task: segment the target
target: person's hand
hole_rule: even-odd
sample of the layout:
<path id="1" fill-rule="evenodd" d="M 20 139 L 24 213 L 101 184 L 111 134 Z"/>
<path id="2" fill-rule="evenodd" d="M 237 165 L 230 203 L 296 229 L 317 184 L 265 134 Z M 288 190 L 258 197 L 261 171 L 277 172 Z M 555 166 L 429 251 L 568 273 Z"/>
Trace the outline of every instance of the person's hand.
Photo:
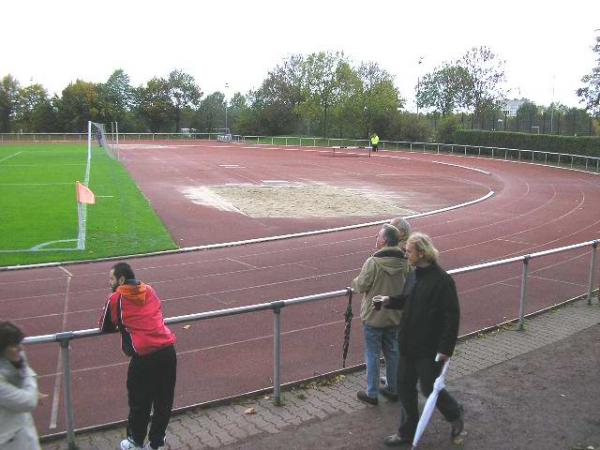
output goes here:
<path id="1" fill-rule="evenodd" d="M 374 302 L 382 302 L 382 303 L 384 306 L 389 303 L 390 296 L 378 295 L 377 295 L 372 298 L 373 303 Z"/>
<path id="2" fill-rule="evenodd" d="M 440 362 L 444 363 L 451 358 L 449 356 L 442 353 L 437 353 L 435 360 L 436 362 Z"/>

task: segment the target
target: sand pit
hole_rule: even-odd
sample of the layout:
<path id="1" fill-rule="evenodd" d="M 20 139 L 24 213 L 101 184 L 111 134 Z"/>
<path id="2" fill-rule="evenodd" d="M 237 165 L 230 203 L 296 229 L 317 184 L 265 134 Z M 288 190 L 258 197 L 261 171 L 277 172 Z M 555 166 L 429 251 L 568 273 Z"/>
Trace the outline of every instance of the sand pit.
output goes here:
<path id="1" fill-rule="evenodd" d="M 298 218 L 317 217 L 409 215 L 415 211 L 401 207 L 398 193 L 380 192 L 363 189 L 344 188 L 317 183 L 312 184 L 300 183 L 272 182 L 267 184 L 242 184 L 215 186 L 186 187 L 182 189 L 183 194 L 194 203 L 215 208 L 220 210 L 236 212 L 254 218 Z M 389 197 L 393 196 L 393 202 Z"/>

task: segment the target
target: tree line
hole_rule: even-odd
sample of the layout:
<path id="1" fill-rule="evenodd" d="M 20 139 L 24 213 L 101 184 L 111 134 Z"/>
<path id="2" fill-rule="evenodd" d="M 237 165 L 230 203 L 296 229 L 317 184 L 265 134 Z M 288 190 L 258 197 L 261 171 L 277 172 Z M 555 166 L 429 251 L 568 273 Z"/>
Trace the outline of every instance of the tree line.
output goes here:
<path id="1" fill-rule="evenodd" d="M 77 80 L 52 97 L 40 83 L 24 86 L 8 73 L 0 82 L 0 132 L 82 132 L 88 120 L 99 122 L 118 122 L 121 132 L 179 132 L 183 127 L 205 133 L 223 130 L 226 121 L 232 133 L 250 135 L 304 135 L 330 137 L 364 137 L 374 130 L 385 139 L 410 140 L 440 140 L 453 129 L 462 128 L 565 134 L 597 134 L 597 118 L 600 114 L 600 35 L 593 50 L 598 56 L 597 67 L 582 79 L 582 86 L 577 92 L 585 108 L 568 108 L 557 103 L 544 108 L 525 99 L 515 117 L 508 117 L 505 106 L 509 93 L 503 90 L 505 63 L 488 47 L 472 48 L 456 61 L 446 62 L 420 78 L 415 88 L 418 114 L 405 111 L 405 100 L 395 85 L 393 76 L 375 62 L 354 63 L 342 52 L 322 52 L 288 57 L 270 71 L 258 89 L 246 93 L 236 92 L 229 100 L 221 90 L 205 95 L 192 75 L 176 69 L 164 77 L 154 77 L 144 85 L 132 86 L 129 76 L 121 69 L 114 71 L 104 83 L 95 83 Z"/>

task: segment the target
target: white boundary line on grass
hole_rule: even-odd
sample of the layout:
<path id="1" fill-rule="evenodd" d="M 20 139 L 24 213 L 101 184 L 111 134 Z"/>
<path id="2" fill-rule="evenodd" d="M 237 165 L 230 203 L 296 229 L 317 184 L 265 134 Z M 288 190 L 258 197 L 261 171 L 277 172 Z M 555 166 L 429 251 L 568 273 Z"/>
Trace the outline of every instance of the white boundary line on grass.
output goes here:
<path id="1" fill-rule="evenodd" d="M 7 156 L 1 159 L 0 158 L 0 162 L 6 161 L 7 160 L 24 152 L 22 151 L 15 153 Z"/>
<path id="2" fill-rule="evenodd" d="M 120 259 L 125 259 L 167 255 L 241 246 L 246 245 L 316 235 L 364 228 L 388 223 L 390 219 L 382 220 L 333 228 L 266 237 L 246 240 L 212 244 L 208 244 L 200 246 L 187 247 L 171 250 L 152 252 L 141 254 L 122 255 L 90 260 L 70 261 L 63 261 L 25 265 L 8 266 L 0 267 L 0 271 L 4 271 L 35 268 L 52 267 L 64 265 L 110 261 Z M 495 195 L 494 191 L 490 190 L 487 194 L 477 199 L 470 201 L 428 212 L 404 216 L 405 219 L 412 219 L 424 217 L 441 213 L 473 205 L 484 201 Z"/>

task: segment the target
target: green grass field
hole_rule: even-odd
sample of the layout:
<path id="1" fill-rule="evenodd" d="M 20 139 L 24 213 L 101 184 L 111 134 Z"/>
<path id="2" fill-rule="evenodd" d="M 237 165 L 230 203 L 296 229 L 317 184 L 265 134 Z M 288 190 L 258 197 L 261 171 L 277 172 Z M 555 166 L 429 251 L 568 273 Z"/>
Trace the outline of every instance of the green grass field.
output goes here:
<path id="1" fill-rule="evenodd" d="M 0 266 L 45 262 L 78 260 L 140 253 L 177 248 L 175 244 L 162 223 L 136 185 L 119 162 L 109 158 L 103 148 L 94 148 L 92 152 L 89 186 L 96 196 L 96 204 L 87 206 L 87 236 L 84 250 L 77 250 L 78 225 L 75 181 L 84 181 L 87 161 L 87 149 L 85 145 L 58 144 L 54 145 L 0 145 Z"/>

